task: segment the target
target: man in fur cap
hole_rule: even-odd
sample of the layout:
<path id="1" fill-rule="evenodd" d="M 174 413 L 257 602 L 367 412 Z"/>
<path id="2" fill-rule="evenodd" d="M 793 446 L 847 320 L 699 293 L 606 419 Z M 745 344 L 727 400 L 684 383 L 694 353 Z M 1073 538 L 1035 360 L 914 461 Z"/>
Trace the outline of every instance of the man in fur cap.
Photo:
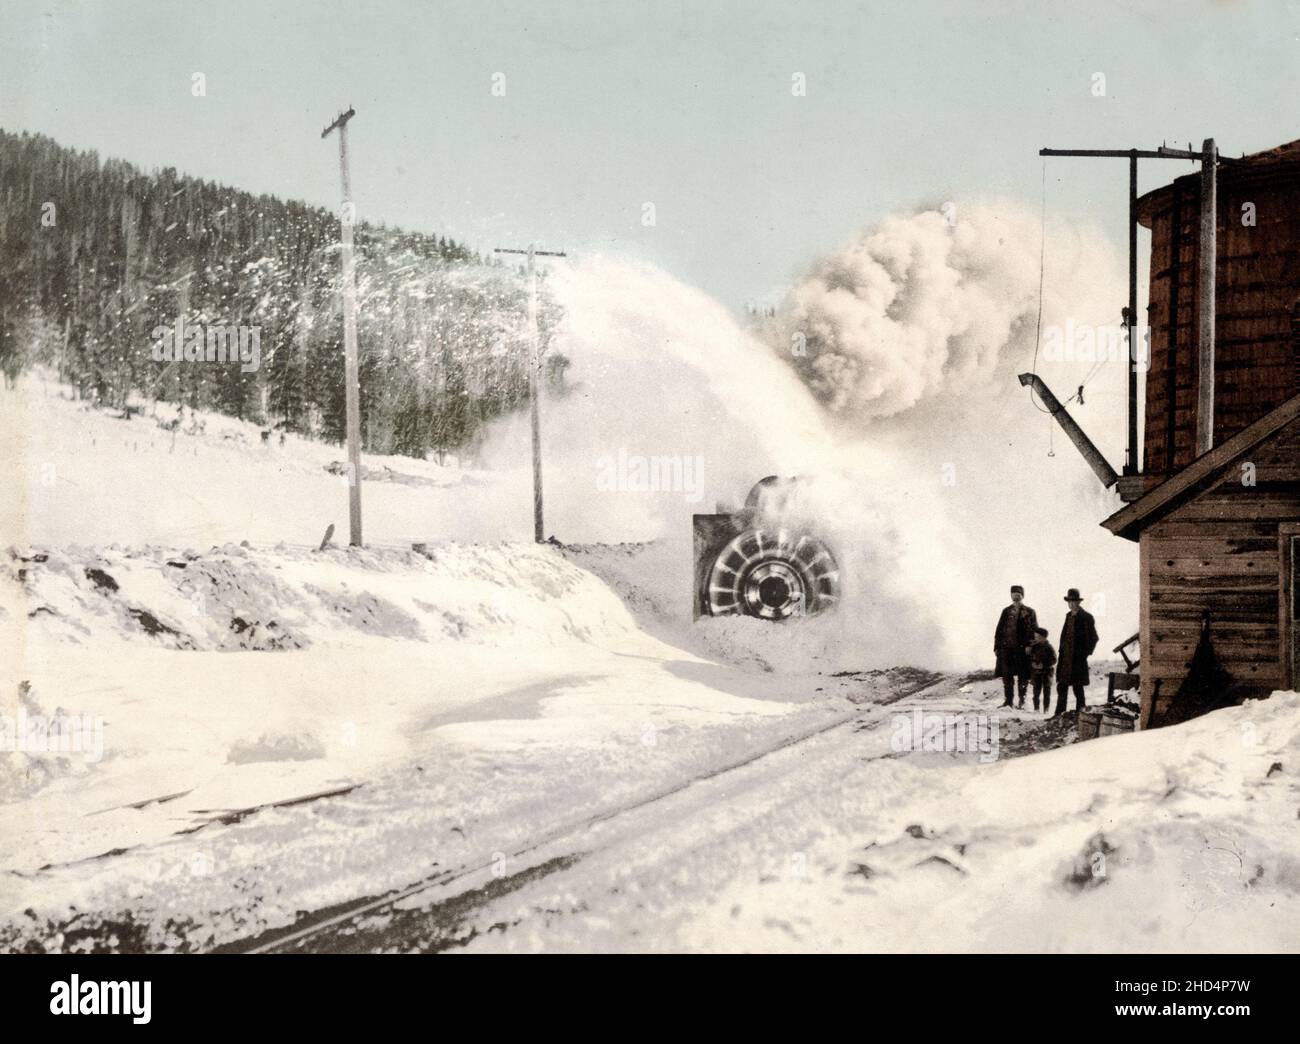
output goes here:
<path id="1" fill-rule="evenodd" d="M 1023 603 L 1024 589 L 1020 584 L 1010 587 L 1011 603 L 1001 613 L 995 633 L 994 653 L 996 658 L 995 676 L 1003 679 L 1005 701 L 1003 706 L 1013 706 L 1013 695 L 1018 683 L 1019 706 L 1023 707 L 1031 669 L 1029 651 L 1038 625 L 1035 611 Z"/>

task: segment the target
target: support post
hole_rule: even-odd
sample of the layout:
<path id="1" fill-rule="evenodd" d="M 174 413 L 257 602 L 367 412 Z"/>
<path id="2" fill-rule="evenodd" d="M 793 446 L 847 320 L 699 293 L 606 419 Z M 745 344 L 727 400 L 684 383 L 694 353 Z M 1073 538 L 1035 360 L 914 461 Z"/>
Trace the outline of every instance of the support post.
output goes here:
<path id="1" fill-rule="evenodd" d="M 1206 198 L 1205 181 L 1208 175 L 1211 197 L 1214 192 L 1214 168 L 1218 162 L 1231 163 L 1237 161 L 1230 157 L 1219 157 L 1213 139 L 1207 139 L 1201 152 L 1171 148 L 1162 144 L 1158 149 L 1040 149 L 1039 156 L 1125 158 L 1129 159 L 1130 203 L 1129 228 L 1129 300 L 1125 322 L 1129 343 L 1130 365 L 1128 377 L 1128 446 L 1123 475 L 1139 475 L 1141 462 L 1137 442 L 1137 364 L 1138 352 L 1136 340 L 1137 203 L 1137 164 L 1139 159 L 1172 159 L 1202 161 L 1202 200 Z M 1211 202 L 1210 234 L 1211 258 L 1208 268 L 1210 284 L 1210 314 L 1208 325 L 1201 315 L 1202 346 L 1206 329 L 1209 333 L 1210 366 L 1201 373 L 1208 372 L 1211 383 L 1209 410 L 1198 408 L 1198 454 L 1212 445 L 1213 423 L 1213 264 L 1214 206 Z M 1209 433 L 1204 441 L 1200 436 L 1200 422 L 1209 417 Z M 1205 230 L 1205 210 L 1202 210 L 1202 243 L 1206 243 Z M 1170 414 L 1172 418 L 1174 406 L 1171 399 Z M 1201 279 L 1205 280 L 1205 269 L 1201 270 Z"/>
<path id="2" fill-rule="evenodd" d="M 350 107 L 322 132 L 322 139 L 335 129 L 339 130 L 339 158 L 342 189 L 342 204 L 340 213 L 341 235 L 341 265 L 344 332 L 346 432 L 348 463 L 350 545 L 362 547 L 361 482 L 358 355 L 356 320 L 357 303 L 353 251 L 353 230 L 355 215 L 351 189 L 347 142 L 347 124 L 356 111 Z"/>
<path id="3" fill-rule="evenodd" d="M 537 250 L 531 243 L 527 250 L 511 248 L 495 248 L 495 253 L 527 255 L 529 347 L 529 389 L 533 490 L 534 540 L 538 543 L 544 542 L 543 486 L 540 436 L 540 404 L 541 352 L 538 316 L 535 257 L 539 256 L 566 257 L 565 252 Z"/>
<path id="4" fill-rule="evenodd" d="M 1123 471 L 1126 476 L 1139 474 L 1138 429 L 1138 379 L 1139 355 L 1137 339 L 1137 202 L 1138 196 L 1137 177 L 1138 159 L 1137 150 L 1131 150 L 1129 160 L 1129 293 L 1127 313 L 1127 335 L 1129 351 L 1127 441 L 1127 455 Z"/>
<path id="5" fill-rule="evenodd" d="M 1198 457 L 1213 448 L 1214 440 L 1215 386 L 1215 310 L 1217 239 L 1217 151 L 1214 138 L 1204 140 L 1202 154 L 1198 264 L 1198 380 L 1196 445 Z"/>
<path id="6" fill-rule="evenodd" d="M 534 538 L 536 543 L 544 543 L 543 488 L 540 431 L 540 342 L 538 326 L 535 257 L 535 248 L 530 244 L 527 257 L 529 289 L 528 313 L 530 337 L 529 393 L 534 505 Z"/>

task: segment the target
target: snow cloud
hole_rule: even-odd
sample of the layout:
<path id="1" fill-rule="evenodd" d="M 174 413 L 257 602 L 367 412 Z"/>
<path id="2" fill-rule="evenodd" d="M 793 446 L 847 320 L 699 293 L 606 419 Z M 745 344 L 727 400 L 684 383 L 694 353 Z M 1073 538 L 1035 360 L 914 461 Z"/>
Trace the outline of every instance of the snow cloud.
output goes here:
<path id="1" fill-rule="evenodd" d="M 1040 235 L 1039 216 L 1015 204 L 947 204 L 940 209 L 893 216 L 816 263 L 791 293 L 777 325 L 775 342 L 788 353 L 792 366 L 830 413 L 856 426 L 902 413 L 929 401 L 960 392 L 985 394 L 995 389 L 1009 359 L 1027 365 L 1033 348 L 1038 304 Z M 1094 298 L 1093 307 L 1103 306 L 1096 291 L 1114 266 L 1102 239 L 1071 229 L 1052 229 L 1053 250 L 1062 242 L 1068 247 L 1062 264 L 1054 257 L 1056 284 L 1070 287 L 1071 302 L 1052 297 L 1052 314 Z"/>
<path id="2" fill-rule="evenodd" d="M 1097 526 L 1116 504 L 1015 379 L 1034 364 L 1040 241 L 1038 214 L 1018 204 L 973 204 L 892 217 L 811 267 L 773 316 L 745 328 L 724 305 L 650 266 L 594 256 L 553 270 L 548 286 L 565 311 L 550 349 L 569 358 L 569 389 L 542 410 L 548 532 L 568 542 L 658 540 L 675 544 L 677 569 L 654 578 L 683 616 L 689 612 L 691 513 L 742 502 L 751 485 L 766 475 L 802 476 L 797 508 L 835 548 L 844 579 L 844 611 L 804 632 L 823 666 L 981 665 L 1009 583 L 1025 584 L 1047 627 L 1057 627 L 1060 595 L 1068 585 L 1082 587 L 1104 633 L 1118 641 L 1137 627 L 1132 550 Z M 1123 299 L 1123 280 L 1114 249 L 1094 230 L 1049 225 L 1043 324 L 1101 324 Z M 1123 430 L 1123 362 L 1112 360 L 1092 375 L 1087 407 L 1071 407 L 1107 455 L 1118 463 Z M 509 499 L 526 525 L 528 417 L 519 414 L 496 426 L 486 457 L 495 468 L 514 468 L 519 487 Z M 669 483 L 608 482 L 609 461 L 666 458 L 694 461 L 690 493 Z M 1096 369 L 1093 359 L 1039 359 L 1039 372 L 1066 397 Z M 771 648 L 770 627 L 759 643 Z"/>

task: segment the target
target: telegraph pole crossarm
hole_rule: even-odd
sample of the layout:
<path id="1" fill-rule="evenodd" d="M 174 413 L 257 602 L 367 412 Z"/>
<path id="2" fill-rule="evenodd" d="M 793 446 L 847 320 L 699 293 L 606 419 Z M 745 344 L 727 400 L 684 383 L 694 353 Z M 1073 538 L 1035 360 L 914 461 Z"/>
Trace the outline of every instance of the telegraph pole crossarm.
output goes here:
<path id="1" fill-rule="evenodd" d="M 540 342 L 538 324 L 535 257 L 539 256 L 556 257 L 568 257 L 564 252 L 539 250 L 530 245 L 527 249 L 509 248 L 496 248 L 494 253 L 527 255 L 529 332 L 530 340 L 529 390 L 534 502 L 534 538 L 536 543 L 544 543 L 542 463 L 540 441 Z"/>
<path id="2" fill-rule="evenodd" d="M 1155 150 L 1131 149 L 1116 150 L 1094 149 L 1060 149 L 1044 148 L 1039 150 L 1039 155 L 1046 157 L 1099 157 L 1106 158 L 1179 159 L 1199 162 L 1203 157 L 1203 151 L 1197 150 L 1193 151 L 1171 148 L 1163 145 Z M 1219 162 L 1229 164 L 1239 162 L 1240 158 L 1219 155 Z"/>
<path id="3" fill-rule="evenodd" d="M 350 105 L 347 110 L 339 114 L 334 121 L 322 130 L 321 135 L 322 139 L 326 138 L 330 132 L 336 129 L 342 129 L 347 122 L 355 115 L 355 110 Z"/>

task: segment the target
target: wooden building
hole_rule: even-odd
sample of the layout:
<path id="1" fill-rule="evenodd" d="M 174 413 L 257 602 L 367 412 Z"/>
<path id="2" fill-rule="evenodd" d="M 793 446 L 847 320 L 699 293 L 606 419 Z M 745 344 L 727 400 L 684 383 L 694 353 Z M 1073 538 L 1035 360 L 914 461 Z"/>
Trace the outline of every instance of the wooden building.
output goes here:
<path id="1" fill-rule="evenodd" d="M 1176 704 L 1203 629 L 1228 677 L 1222 696 L 1225 703 L 1295 687 L 1300 680 L 1300 633 L 1297 629 L 1300 553 L 1300 396 L 1295 396 L 1104 521 L 1108 530 L 1140 544 L 1141 727 L 1146 728 L 1186 716 Z"/>
<path id="2" fill-rule="evenodd" d="M 1214 445 L 1219 445 L 1300 391 L 1300 235 L 1300 140 L 1223 165 L 1218 168 L 1216 202 Z M 1151 264 L 1147 317 L 1151 338 L 1151 359 L 1146 378 L 1143 460 L 1144 489 L 1149 490 L 1191 463 L 1196 456 L 1198 362 L 1200 174 L 1193 172 L 1139 199 L 1136 219 L 1151 230 Z"/>
<path id="3" fill-rule="evenodd" d="M 1198 455 L 1197 415 L 1209 401 L 1198 371 L 1200 307 L 1198 297 L 1200 174 L 1190 174 L 1139 199 L 1137 219 L 1153 231 L 1148 310 L 1152 354 L 1146 380 L 1142 495 L 1103 522 L 1111 532 L 1140 544 L 1141 727 L 1174 722 L 1206 708 L 1193 706 L 1193 657 L 1203 636 L 1207 641 L 1195 668 L 1200 673 L 1212 649 L 1216 701 L 1226 703 L 1300 685 L 1297 627 L 1300 549 L 1300 145 L 1300 140 L 1217 168 L 1214 319 L 1213 442 Z"/>

